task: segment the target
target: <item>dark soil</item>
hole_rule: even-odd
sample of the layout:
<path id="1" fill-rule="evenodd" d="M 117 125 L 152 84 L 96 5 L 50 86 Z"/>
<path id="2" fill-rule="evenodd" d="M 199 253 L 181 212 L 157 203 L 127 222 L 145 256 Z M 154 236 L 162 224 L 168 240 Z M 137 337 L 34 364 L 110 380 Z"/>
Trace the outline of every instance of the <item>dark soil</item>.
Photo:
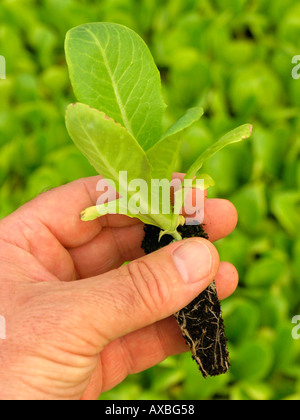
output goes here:
<path id="1" fill-rule="evenodd" d="M 200 370 L 205 378 L 208 376 L 217 376 L 228 372 L 230 366 L 229 355 L 225 333 L 221 307 L 217 294 L 215 283 L 213 282 L 208 288 L 186 307 L 179 311 L 175 316 L 182 332 L 182 334 L 191 350 L 193 359 L 197 362 Z M 164 235 L 159 243 L 159 239 L 160 229 L 146 224 L 145 229 L 145 237 L 141 246 L 147 254 L 151 253 L 170 244 L 174 239 L 171 235 Z M 182 226 L 178 230 L 182 235 L 183 239 L 194 237 L 202 237 L 208 239 L 208 235 L 205 232 L 202 225 Z"/>

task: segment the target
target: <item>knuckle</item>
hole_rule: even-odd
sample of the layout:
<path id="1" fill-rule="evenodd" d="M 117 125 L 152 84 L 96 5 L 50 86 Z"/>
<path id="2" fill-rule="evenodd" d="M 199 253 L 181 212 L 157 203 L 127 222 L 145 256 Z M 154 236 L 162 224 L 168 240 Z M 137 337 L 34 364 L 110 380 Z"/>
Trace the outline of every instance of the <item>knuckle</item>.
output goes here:
<path id="1" fill-rule="evenodd" d="M 167 272 L 160 267 L 151 265 L 145 260 L 141 260 L 137 261 L 134 261 L 127 266 L 129 277 L 135 291 L 138 295 L 140 301 L 152 312 L 157 312 L 170 302 L 172 293 L 169 286 L 170 282 L 168 279 Z"/>

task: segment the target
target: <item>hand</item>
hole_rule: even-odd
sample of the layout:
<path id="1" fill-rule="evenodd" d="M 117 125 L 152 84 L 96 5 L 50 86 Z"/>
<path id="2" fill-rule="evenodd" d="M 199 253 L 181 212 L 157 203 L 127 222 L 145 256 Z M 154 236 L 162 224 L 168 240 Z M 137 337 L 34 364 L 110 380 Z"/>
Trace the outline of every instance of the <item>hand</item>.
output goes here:
<path id="1" fill-rule="evenodd" d="M 96 186 L 99 176 L 74 182 L 42 194 L 0 222 L 0 314 L 6 318 L 6 340 L 0 340 L 0 399 L 97 399 L 101 393 L 117 385 L 129 374 L 138 373 L 155 365 L 170 355 L 174 355 L 188 350 L 173 314 L 188 304 L 215 279 L 220 299 L 226 298 L 235 290 L 238 280 L 236 269 L 229 263 L 219 263 L 218 253 L 211 242 L 198 238 L 175 243 L 153 254 L 144 256 L 140 246 L 143 236 L 143 226 L 139 221 L 118 215 L 109 216 L 87 223 L 80 221 L 79 214 L 83 209 L 96 204 Z M 230 234 L 237 224 L 237 213 L 232 204 L 225 200 L 206 200 L 205 209 L 206 230 L 212 242 Z M 121 266 L 124 261 L 132 261 L 129 265 Z"/>

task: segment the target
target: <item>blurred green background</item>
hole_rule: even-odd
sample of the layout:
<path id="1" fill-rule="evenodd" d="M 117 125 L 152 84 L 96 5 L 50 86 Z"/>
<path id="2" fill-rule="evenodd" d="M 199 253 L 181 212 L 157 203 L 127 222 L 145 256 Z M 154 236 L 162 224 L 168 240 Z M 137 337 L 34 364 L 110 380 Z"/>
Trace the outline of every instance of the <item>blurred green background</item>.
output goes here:
<path id="1" fill-rule="evenodd" d="M 0 80 L 0 217 L 4 217 L 25 202 L 45 190 L 84 176 L 94 175 L 94 171 L 74 147 L 67 134 L 64 123 L 65 107 L 74 99 L 68 76 L 63 47 L 65 34 L 72 27 L 90 21 L 110 21 L 127 25 L 139 33 L 149 45 L 161 72 L 166 102 L 169 106 L 165 122 L 166 126 L 182 115 L 187 107 L 202 104 L 206 111 L 205 119 L 186 133 L 179 169 L 184 170 L 199 153 L 226 131 L 240 124 L 254 123 L 253 140 L 223 150 L 205 166 L 218 184 L 210 192 L 210 196 L 224 197 L 233 201 L 239 211 L 240 219 L 238 228 L 231 236 L 217 244 L 222 258 L 235 264 L 240 274 L 240 288 L 234 296 L 223 302 L 224 316 L 232 360 L 232 371 L 225 376 L 203 380 L 189 354 L 171 358 L 144 373 L 130 377 L 115 389 L 103 395 L 104 399 L 300 399 L 300 340 L 292 340 L 292 317 L 300 312 L 300 81 L 292 78 L 292 57 L 300 53 L 300 3 L 296 0 L 174 0 L 168 1 L 137 0 L 0 0 L 0 54 L 7 59 L 7 80 Z"/>

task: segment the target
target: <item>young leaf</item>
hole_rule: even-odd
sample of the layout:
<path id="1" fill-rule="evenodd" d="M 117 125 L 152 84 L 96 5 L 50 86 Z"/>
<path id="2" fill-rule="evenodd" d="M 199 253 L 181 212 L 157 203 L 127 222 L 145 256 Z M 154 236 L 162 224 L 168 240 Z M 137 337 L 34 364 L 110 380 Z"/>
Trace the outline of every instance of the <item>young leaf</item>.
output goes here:
<path id="1" fill-rule="evenodd" d="M 82 221 L 92 221 L 102 216 L 109 214 L 120 214 L 125 215 L 132 218 L 136 218 L 140 219 L 144 223 L 149 224 L 153 224 L 153 221 L 150 216 L 139 213 L 138 215 L 130 212 L 128 208 L 128 204 L 121 199 L 117 199 L 119 200 L 109 202 L 101 205 L 90 207 L 86 209 L 82 212 L 80 216 Z"/>
<path id="2" fill-rule="evenodd" d="M 153 179 L 160 179 L 158 180 L 166 179 L 171 180 L 178 157 L 182 142 L 182 139 L 175 135 L 163 139 L 147 151 L 147 156 L 150 163 L 153 169 L 152 176 Z"/>
<path id="3" fill-rule="evenodd" d="M 187 110 L 184 116 L 179 119 L 175 124 L 171 126 L 163 136 L 162 139 L 166 139 L 166 138 L 180 133 L 185 129 L 189 128 L 191 125 L 200 120 L 204 113 L 204 109 L 201 107 L 195 107 Z"/>
<path id="4" fill-rule="evenodd" d="M 215 186 L 215 182 L 212 177 L 208 174 L 201 174 L 197 176 L 196 176 L 193 181 L 193 187 L 195 188 L 199 188 L 197 184 L 197 180 L 202 180 L 203 182 L 203 189 L 205 190 L 211 187 Z M 200 189 L 202 189 L 201 187 Z"/>
<path id="5" fill-rule="evenodd" d="M 92 221 L 102 216 L 109 214 L 116 214 L 125 215 L 131 218 L 136 218 L 142 221 L 143 223 L 159 227 L 166 230 L 164 232 L 174 235 L 178 240 L 182 239 L 176 230 L 178 226 L 177 220 L 182 216 L 156 214 L 156 215 L 131 212 L 127 203 L 123 199 L 118 199 L 118 200 L 95 206 L 90 207 L 82 211 L 80 216 L 82 221 Z"/>
<path id="6" fill-rule="evenodd" d="M 252 133 L 252 125 L 246 124 L 235 129 L 224 136 L 220 140 L 204 151 L 187 172 L 186 177 L 188 179 L 194 178 L 202 167 L 205 161 L 209 159 L 219 151 L 228 145 L 239 142 L 250 137 Z"/>
<path id="7" fill-rule="evenodd" d="M 198 121 L 203 116 L 204 112 L 203 108 L 196 107 L 188 110 L 185 115 L 181 118 L 172 126 L 168 130 L 159 142 L 154 145 L 147 153 L 148 158 L 153 168 L 152 179 L 166 179 L 171 180 L 182 143 L 182 132 Z"/>
<path id="8" fill-rule="evenodd" d="M 105 178 L 114 181 L 119 192 L 122 188 L 127 188 L 127 183 L 134 179 L 142 178 L 149 182 L 151 175 L 151 167 L 143 150 L 134 138 L 130 135 L 126 129 L 100 111 L 92 108 L 84 104 L 79 103 L 68 106 L 66 113 L 66 124 L 69 134 L 76 145 L 98 172 Z M 119 173 L 122 171 L 127 171 L 127 176 L 126 185 L 119 185 Z"/>
<path id="9" fill-rule="evenodd" d="M 162 118 L 165 107 L 162 96 L 160 75 L 149 49 L 142 39 L 133 31 L 121 25 L 110 23 L 92 23 L 77 27 L 68 32 L 65 45 L 66 55 L 71 80 L 75 94 L 79 102 L 85 103 L 103 112 L 125 127 L 132 136 L 136 138 L 142 147 L 147 150 L 161 138 L 162 130 Z"/>
<path id="10" fill-rule="evenodd" d="M 140 180 L 144 180 L 149 188 L 151 184 L 151 175 L 152 169 L 147 159 L 146 153 L 126 129 L 100 111 L 80 103 L 68 105 L 66 113 L 66 126 L 70 136 L 76 145 L 98 172 L 100 174 L 109 181 L 113 181 L 117 190 L 123 198 L 126 192 L 127 200 L 117 207 L 121 214 L 126 214 L 131 217 L 136 217 L 148 223 L 156 226 L 160 226 L 166 230 L 172 228 L 172 214 L 168 214 L 164 215 L 160 214 L 151 215 L 151 203 L 149 199 L 148 191 L 144 192 L 139 195 L 139 203 L 140 213 L 133 216 L 129 205 L 130 201 L 136 195 L 136 191 L 132 191 L 127 187 L 131 181 Z M 85 214 L 91 215 L 95 218 L 96 214 L 94 210 L 88 210 Z M 110 210 L 112 205 L 110 204 L 107 208 L 99 206 L 100 210 Z M 120 176 L 125 170 L 127 174 L 127 177 Z M 98 217 L 102 214 L 99 212 Z"/>

